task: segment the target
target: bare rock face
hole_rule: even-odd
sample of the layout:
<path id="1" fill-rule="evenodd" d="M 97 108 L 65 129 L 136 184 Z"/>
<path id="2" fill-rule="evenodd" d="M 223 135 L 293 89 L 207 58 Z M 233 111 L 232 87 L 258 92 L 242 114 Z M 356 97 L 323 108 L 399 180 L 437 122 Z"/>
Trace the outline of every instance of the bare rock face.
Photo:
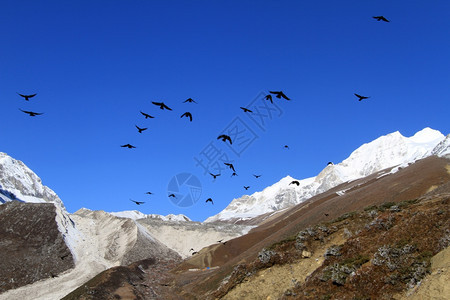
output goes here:
<path id="1" fill-rule="evenodd" d="M 0 293 L 32 283 L 45 278 L 54 277 L 63 272 L 74 267 L 74 263 L 72 255 L 69 249 L 66 245 L 55 220 L 56 215 L 55 206 L 49 203 L 24 203 L 17 201 L 13 201 L 0 205 L 0 251 L 1 255 L 0 264 Z"/>

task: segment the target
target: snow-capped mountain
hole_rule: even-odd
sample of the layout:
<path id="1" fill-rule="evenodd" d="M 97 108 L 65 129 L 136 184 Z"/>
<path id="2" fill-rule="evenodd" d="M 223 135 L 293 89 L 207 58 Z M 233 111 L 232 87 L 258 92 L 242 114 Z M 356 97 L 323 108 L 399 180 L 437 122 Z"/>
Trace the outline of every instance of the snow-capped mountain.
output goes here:
<path id="1" fill-rule="evenodd" d="M 56 193 L 49 188 L 43 185 L 41 179 L 22 162 L 14 159 L 5 153 L 0 152 L 0 202 L 3 203 L 13 200 L 17 200 L 25 202 L 42 203 L 48 202 L 57 203 L 60 207 L 64 207 L 63 203 Z"/>
<path id="2" fill-rule="evenodd" d="M 364 177 L 387 168 L 408 164 L 431 155 L 450 156 L 450 135 L 445 136 L 438 131 L 430 128 L 425 128 L 411 137 L 405 137 L 397 131 L 380 137 L 369 143 L 364 144 L 351 153 L 349 157 L 340 163 L 336 164 L 330 164 L 326 167 L 315 177 L 299 180 L 299 185 L 289 184 L 295 179 L 288 176 L 261 191 L 235 199 L 220 213 L 205 220 L 205 222 L 243 220 L 253 218 L 259 215 L 284 209 L 300 203 L 316 195 L 326 191 L 342 183 Z"/>
<path id="3" fill-rule="evenodd" d="M 75 253 L 74 249 L 80 237 L 79 233 L 65 208 L 63 203 L 56 193 L 48 187 L 43 185 L 41 179 L 21 161 L 16 160 L 4 153 L 0 152 L 0 203 L 3 203 L 15 200 L 17 201 L 35 203 L 53 203 L 56 208 L 56 220 L 59 230 L 63 235 L 66 244 L 73 254 Z M 77 260 L 77 258 L 74 254 L 74 258 Z"/>

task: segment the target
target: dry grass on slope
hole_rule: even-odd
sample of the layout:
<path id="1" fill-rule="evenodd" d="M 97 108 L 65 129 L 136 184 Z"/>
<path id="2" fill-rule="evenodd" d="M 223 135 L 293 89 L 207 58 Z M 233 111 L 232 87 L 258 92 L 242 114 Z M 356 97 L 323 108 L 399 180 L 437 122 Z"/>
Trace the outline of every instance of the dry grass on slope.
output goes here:
<path id="1" fill-rule="evenodd" d="M 280 297 L 287 299 L 375 299 L 389 298 L 393 295 L 414 287 L 430 272 L 431 258 L 450 244 L 450 217 L 448 207 L 450 199 L 450 194 L 441 194 L 395 204 L 391 203 L 368 207 L 364 211 L 348 213 L 331 222 L 307 228 L 296 235 L 261 251 L 254 261 L 236 266 L 232 273 L 213 294 L 211 298 L 238 299 L 244 297 L 250 299 L 276 299 Z M 321 256 L 323 260 L 322 264 L 314 266 L 314 262 Z"/>

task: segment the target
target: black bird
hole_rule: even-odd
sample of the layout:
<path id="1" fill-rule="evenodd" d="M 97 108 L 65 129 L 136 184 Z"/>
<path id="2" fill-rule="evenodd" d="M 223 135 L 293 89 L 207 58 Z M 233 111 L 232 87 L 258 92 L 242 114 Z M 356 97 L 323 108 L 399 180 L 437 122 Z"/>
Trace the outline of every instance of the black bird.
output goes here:
<path id="1" fill-rule="evenodd" d="M 27 111 L 20 109 L 21 111 L 27 114 L 32 117 L 39 115 L 41 115 L 44 113 L 40 113 L 29 111 Z"/>
<path id="2" fill-rule="evenodd" d="M 261 177 L 263 175 L 257 175 L 253 174 L 254 177 L 257 178 Z"/>
<path id="3" fill-rule="evenodd" d="M 130 144 L 126 144 L 124 145 L 119 146 L 121 147 L 125 147 L 130 149 L 135 148 L 136 148 L 136 147 Z"/>
<path id="4" fill-rule="evenodd" d="M 388 20 L 383 16 L 374 16 L 373 18 L 377 20 L 378 21 L 391 22 Z"/>
<path id="5" fill-rule="evenodd" d="M 143 133 L 141 132 L 144 131 L 148 129 L 149 128 L 141 128 L 136 125 L 135 125 L 139 132 L 139 133 Z"/>
<path id="6" fill-rule="evenodd" d="M 269 94 L 265 96 L 265 100 L 269 100 L 272 104 L 273 102 L 272 95 Z"/>
<path id="7" fill-rule="evenodd" d="M 187 102 L 192 103 L 198 103 L 196 101 L 191 98 L 189 98 L 182 103 L 185 103 Z"/>
<path id="8" fill-rule="evenodd" d="M 358 94 L 355 93 L 353 94 L 359 98 L 358 102 L 359 101 L 370 98 L 371 97 L 362 96 Z"/>
<path id="9" fill-rule="evenodd" d="M 176 198 L 175 194 L 171 193 L 173 194 L 169 194 L 168 197 L 171 197 Z"/>
<path id="10" fill-rule="evenodd" d="M 188 251 L 194 251 L 194 249 L 192 248 Z"/>
<path id="11" fill-rule="evenodd" d="M 247 190 L 251 187 L 249 186 L 244 186 L 244 189 Z"/>
<path id="12" fill-rule="evenodd" d="M 231 177 L 236 176 L 237 176 L 239 175 L 235 172 L 233 172 L 231 176 Z"/>
<path id="13" fill-rule="evenodd" d="M 67 256 L 68 258 L 69 254 L 64 254 L 66 255 L 60 256 L 61 259 L 64 260 Z"/>
<path id="14" fill-rule="evenodd" d="M 165 102 L 154 102 L 152 101 L 153 104 L 158 106 L 161 108 L 159 109 L 165 110 L 163 109 L 171 110 L 172 110 L 172 109 L 168 107 L 168 106 L 163 103 Z"/>
<path id="15" fill-rule="evenodd" d="M 25 95 L 18 93 L 18 95 L 19 95 L 24 98 L 25 98 L 26 101 L 29 101 L 29 98 L 31 98 L 37 95 L 36 93 L 31 95 Z"/>
<path id="16" fill-rule="evenodd" d="M 140 205 L 146 203 L 141 201 L 136 201 L 131 199 L 129 200 L 133 202 L 137 205 Z"/>
<path id="17" fill-rule="evenodd" d="M 285 150 L 286 149 L 289 149 L 289 146 L 288 145 L 284 145 Z"/>
<path id="18" fill-rule="evenodd" d="M 290 100 L 290 98 L 289 98 L 281 91 L 268 91 L 272 94 L 275 94 L 277 98 L 282 98 L 282 97 L 287 100 Z"/>
<path id="19" fill-rule="evenodd" d="M 223 134 L 217 137 L 219 138 L 216 139 L 223 139 L 221 140 L 225 142 L 227 139 L 230 143 L 231 144 L 232 144 L 232 140 L 231 140 L 230 136 Z"/>
<path id="20" fill-rule="evenodd" d="M 150 195 L 154 194 L 151 192 L 146 192 L 146 194 Z"/>
<path id="21" fill-rule="evenodd" d="M 189 117 L 189 118 L 192 123 L 192 114 L 189 112 L 184 112 L 186 113 L 182 114 L 180 118 L 185 117 Z"/>
<path id="22" fill-rule="evenodd" d="M 252 114 L 253 111 L 249 109 L 243 107 L 239 107 L 245 112 L 251 112 Z"/>
<path id="23" fill-rule="evenodd" d="M 154 117 L 148 114 L 141 111 L 140 112 L 144 117 L 145 115 L 146 120 L 148 118 L 154 118 Z"/>
<path id="24" fill-rule="evenodd" d="M 229 167 L 229 168 L 233 170 L 233 172 L 236 172 L 234 167 L 233 164 L 229 163 L 224 163 L 225 165 Z"/>
<path id="25" fill-rule="evenodd" d="M 199 254 L 197 253 L 199 252 L 196 251 L 192 252 L 192 255 Z"/>
<path id="26" fill-rule="evenodd" d="M 205 202 L 205 203 L 210 202 L 213 204 L 214 204 L 212 198 L 208 198 Z"/>
<path id="27" fill-rule="evenodd" d="M 300 183 L 298 182 L 300 181 L 295 180 L 291 182 L 290 185 L 292 184 L 296 184 L 298 187 Z"/>
<path id="28" fill-rule="evenodd" d="M 333 165 L 333 162 L 328 162 L 327 166 L 328 165 Z"/>
<path id="29" fill-rule="evenodd" d="M 219 176 L 222 174 L 216 174 L 208 173 L 212 176 L 213 176 L 214 179 L 217 179 L 215 178 Z"/>

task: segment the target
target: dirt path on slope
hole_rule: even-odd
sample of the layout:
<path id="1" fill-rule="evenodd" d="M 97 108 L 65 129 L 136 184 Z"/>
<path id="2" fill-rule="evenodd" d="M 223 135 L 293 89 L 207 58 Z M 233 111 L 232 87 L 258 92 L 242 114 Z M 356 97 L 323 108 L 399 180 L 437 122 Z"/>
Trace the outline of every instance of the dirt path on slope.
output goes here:
<path id="1" fill-rule="evenodd" d="M 431 273 L 422 280 L 421 284 L 411 291 L 406 292 L 406 294 L 396 297 L 396 299 L 403 300 L 417 300 L 428 299 L 445 300 L 450 299 L 450 247 L 447 247 L 446 249 L 440 252 L 431 259 Z"/>

